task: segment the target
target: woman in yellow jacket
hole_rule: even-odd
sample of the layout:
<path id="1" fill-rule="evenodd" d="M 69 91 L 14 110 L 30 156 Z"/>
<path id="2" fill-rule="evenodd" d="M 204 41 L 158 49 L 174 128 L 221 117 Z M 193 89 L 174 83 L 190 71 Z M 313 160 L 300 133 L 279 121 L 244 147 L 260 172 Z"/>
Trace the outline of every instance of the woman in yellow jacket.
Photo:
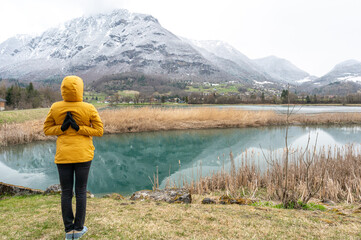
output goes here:
<path id="1" fill-rule="evenodd" d="M 57 165 L 62 192 L 61 197 L 61 204 L 62 214 L 66 235 L 66 239 L 78 239 L 88 231 L 84 225 L 86 209 L 86 192 L 88 175 L 90 167 L 94 154 L 94 149 L 92 136 L 103 136 L 103 124 L 96 109 L 93 105 L 83 102 L 83 89 L 84 85 L 82 79 L 76 76 L 68 76 L 63 79 L 61 86 L 61 93 L 63 101 L 57 102 L 52 105 L 44 123 L 44 131 L 45 135 L 57 135 L 55 162 Z M 76 213 L 74 218 L 72 207 L 72 203 L 74 179 L 74 173 L 75 175 Z"/>

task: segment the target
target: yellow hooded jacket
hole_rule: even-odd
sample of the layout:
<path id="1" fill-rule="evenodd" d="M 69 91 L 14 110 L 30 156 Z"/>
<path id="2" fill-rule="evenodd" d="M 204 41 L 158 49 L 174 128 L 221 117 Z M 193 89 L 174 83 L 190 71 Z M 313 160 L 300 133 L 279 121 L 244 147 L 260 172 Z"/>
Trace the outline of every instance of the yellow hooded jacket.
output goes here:
<path id="1" fill-rule="evenodd" d="M 44 123 L 44 128 L 43 128 L 45 135 L 58 135 L 56 146 L 55 162 L 56 164 L 77 163 L 92 161 L 94 154 L 94 147 L 92 139 L 92 136 L 103 136 L 103 124 L 95 107 L 88 103 L 83 102 L 83 82 L 81 78 L 76 76 L 68 76 L 63 79 L 61 86 L 61 92 L 63 100 L 55 103 L 52 105 Z M 70 127 L 66 131 L 62 132 L 61 127 L 68 111 L 70 111 L 74 119 L 79 126 L 79 130 L 77 131 Z"/>

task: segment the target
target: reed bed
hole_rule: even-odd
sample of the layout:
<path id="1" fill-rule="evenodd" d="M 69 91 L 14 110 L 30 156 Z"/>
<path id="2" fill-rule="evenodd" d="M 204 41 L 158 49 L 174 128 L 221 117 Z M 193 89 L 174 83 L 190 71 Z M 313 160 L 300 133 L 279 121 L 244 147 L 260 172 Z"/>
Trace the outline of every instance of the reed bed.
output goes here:
<path id="1" fill-rule="evenodd" d="M 43 124 L 44 120 L 35 120 L 31 121 L 27 121 L 22 123 L 0 124 L 0 146 L 5 146 L 19 144 L 29 143 L 35 141 L 52 140 L 56 139 L 53 137 L 48 137 L 44 135 L 43 130 Z"/>
<path id="2" fill-rule="evenodd" d="M 113 110 L 106 110 L 101 112 L 101 117 L 104 123 L 106 133 L 138 132 L 147 131 L 170 130 L 183 129 L 225 128 L 273 125 L 277 122 L 277 119 L 281 120 L 281 117 L 273 111 L 249 111 L 230 109 L 200 108 L 128 108 Z"/>
<path id="3" fill-rule="evenodd" d="M 203 108 L 156 108 L 148 107 L 136 108 L 131 107 L 112 110 L 104 110 L 99 113 L 104 124 L 104 133 L 116 133 L 137 132 L 167 130 L 195 129 L 218 128 L 233 128 L 252 127 L 282 125 L 286 125 L 286 117 L 273 111 L 252 111 L 233 109 Z M 0 146 L 6 146 L 16 144 L 28 143 L 33 141 L 48 140 L 54 140 L 54 137 L 46 137 L 43 133 L 42 129 L 45 116 L 36 120 L 29 120 L 19 123 L 6 123 L 0 124 Z M 294 125 L 311 125 L 334 124 L 361 124 L 361 113 L 333 113 L 331 114 L 313 114 L 307 115 L 295 114 L 290 117 L 289 122 Z"/>
<path id="4" fill-rule="evenodd" d="M 323 147 L 317 151 L 309 150 L 305 151 L 301 149 L 291 150 L 289 161 L 289 169 L 287 177 L 288 185 L 288 190 L 296 201 L 306 199 L 310 197 L 323 200 L 331 200 L 337 202 L 345 201 L 348 203 L 361 203 L 361 146 L 347 145 L 343 147 Z M 200 175 L 197 179 L 190 182 L 183 181 L 183 185 L 195 193 L 202 194 L 206 192 L 227 192 L 234 197 L 246 196 L 250 198 L 257 196 L 269 200 L 281 200 L 284 186 L 284 159 L 286 152 L 279 154 L 271 152 L 269 156 L 265 156 L 267 163 L 266 169 L 261 169 L 257 162 L 255 154 L 245 152 L 242 156 L 238 164 L 234 160 L 232 153 L 230 153 L 231 169 L 227 171 L 223 168 L 219 171 L 203 177 Z"/>
<path id="5" fill-rule="evenodd" d="M 329 125 L 327 124 L 334 125 L 355 124 L 361 124 L 361 113 L 323 113 L 319 114 L 295 114 L 290 116 L 290 123 L 293 124 L 298 125 L 296 124 L 305 125 Z"/>

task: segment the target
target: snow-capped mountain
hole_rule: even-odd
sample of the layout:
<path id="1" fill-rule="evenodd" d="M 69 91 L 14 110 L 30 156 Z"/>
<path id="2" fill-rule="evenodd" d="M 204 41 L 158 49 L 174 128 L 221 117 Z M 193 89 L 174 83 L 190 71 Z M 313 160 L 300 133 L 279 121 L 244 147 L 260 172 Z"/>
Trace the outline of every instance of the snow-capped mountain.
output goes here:
<path id="1" fill-rule="evenodd" d="M 161 26 L 155 17 L 148 15 L 131 13 L 126 10 L 116 10 L 109 14 L 100 14 L 88 17 L 83 17 L 72 20 L 57 28 L 50 29 L 38 37 L 28 38 L 12 38 L 0 44 L 0 78 L 18 78 L 23 80 L 46 79 L 69 74 L 77 74 L 88 80 L 95 80 L 105 75 L 123 72 L 142 72 L 147 74 L 166 75 L 171 79 L 185 79 L 215 81 L 234 79 L 235 77 L 205 58 L 189 44 L 184 41 Z"/>
<path id="2" fill-rule="evenodd" d="M 0 61 L 5 61 L 8 56 L 15 56 L 18 52 L 19 51 L 18 49 L 25 45 L 31 40 L 32 36 L 28 35 L 17 35 L 13 37 L 8 39 L 2 43 L 1 42 L 0 55 Z"/>
<path id="3" fill-rule="evenodd" d="M 188 42 L 199 52 L 208 60 L 214 63 L 233 75 L 238 76 L 252 84 L 262 82 L 273 83 L 274 79 L 263 71 L 246 56 L 230 45 L 222 41 L 212 40 L 201 41 L 191 40 L 185 40 Z"/>
<path id="4" fill-rule="evenodd" d="M 254 59 L 253 62 L 256 64 L 274 79 L 279 81 L 288 83 L 293 84 L 300 84 L 305 82 L 314 80 L 316 77 L 312 76 L 308 73 L 300 69 L 293 64 L 289 61 L 285 59 L 280 58 L 273 56 L 269 56 L 267 57 L 258 59 Z"/>
<path id="5" fill-rule="evenodd" d="M 314 81 L 314 84 L 319 85 L 325 85 L 336 82 L 353 82 L 361 84 L 361 62 L 360 62 L 356 60 L 347 60 L 336 65 L 330 72 Z"/>
<path id="6" fill-rule="evenodd" d="M 307 82 L 303 83 L 300 87 L 300 91 L 304 91 L 311 92 L 314 94 L 337 95 L 344 95 L 356 93 L 361 89 L 361 62 L 354 60 L 348 60 L 338 64 L 329 72 L 325 75 L 312 81 Z"/>
<path id="7" fill-rule="evenodd" d="M 307 81 L 310 76 L 287 61 L 276 58 L 269 58 L 253 61 L 233 47 L 222 41 L 198 41 L 188 40 L 177 36 L 161 26 L 156 18 L 145 14 L 131 13 L 126 10 L 120 9 L 109 13 L 77 18 L 65 23 L 59 27 L 50 29 L 36 37 L 20 35 L 9 39 L 0 44 L 0 78 L 15 78 L 21 80 L 45 80 L 60 79 L 65 75 L 75 74 L 80 76 L 86 81 L 96 81 L 105 76 L 122 73 L 133 72 L 157 76 L 171 80 L 213 81 L 222 82 L 231 81 L 244 83 L 249 85 L 281 87 L 280 81 L 286 81 L 294 83 L 298 80 Z"/>

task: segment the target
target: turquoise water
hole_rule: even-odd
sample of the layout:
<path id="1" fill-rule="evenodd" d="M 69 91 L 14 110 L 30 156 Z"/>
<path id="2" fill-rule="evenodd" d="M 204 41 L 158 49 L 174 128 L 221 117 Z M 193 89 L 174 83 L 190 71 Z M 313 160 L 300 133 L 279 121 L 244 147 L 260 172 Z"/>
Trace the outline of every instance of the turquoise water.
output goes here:
<path id="1" fill-rule="evenodd" d="M 219 171 L 223 166 L 227 169 L 230 165 L 229 154 L 232 150 L 237 164 L 245 150 L 255 153 L 257 164 L 265 166 L 265 161 L 260 153 L 261 147 L 267 155 L 268 149 L 279 150 L 284 147 L 284 140 L 285 128 L 264 128 L 226 129 L 171 131 L 106 135 L 100 138 L 94 138 L 95 154 L 90 173 L 88 187 L 91 192 L 98 194 L 113 192 L 128 194 L 138 190 L 152 188 L 151 179 L 158 166 L 159 182 L 163 188 L 168 180 L 176 181 L 181 178 L 190 179 L 199 176 L 201 167 L 203 176 L 213 171 Z M 55 142 L 37 142 L 29 144 L 14 146 L 3 149 L 0 153 L 0 181 L 34 188 L 43 189 L 52 184 L 58 183 L 58 175 L 56 167 L 53 162 L 55 151 Z M 312 141 L 318 136 L 318 146 L 353 144 L 357 145 L 361 144 L 361 127 L 334 127 L 330 128 L 324 127 L 320 128 L 290 127 L 289 142 L 295 148 L 305 146 L 310 133 Z"/>

